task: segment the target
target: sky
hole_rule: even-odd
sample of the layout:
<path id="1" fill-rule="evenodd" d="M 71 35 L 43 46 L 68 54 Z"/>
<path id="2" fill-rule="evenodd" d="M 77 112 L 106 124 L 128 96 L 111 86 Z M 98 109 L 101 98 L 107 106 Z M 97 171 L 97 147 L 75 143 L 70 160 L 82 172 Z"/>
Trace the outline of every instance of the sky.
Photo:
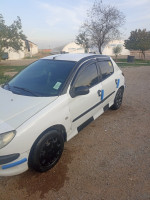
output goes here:
<path id="1" fill-rule="evenodd" d="M 24 33 L 28 39 L 38 45 L 39 49 L 43 48 L 47 49 L 56 47 L 64 45 L 75 40 L 75 38 L 78 34 L 79 29 L 82 24 L 86 18 L 88 10 L 93 6 L 94 0 L 0 0 L 0 14 L 2 14 L 5 20 L 6 25 L 11 25 L 18 15 L 22 21 L 22 28 Z M 122 39 L 127 39 L 130 35 L 130 31 L 137 29 L 143 29 L 145 28 L 150 31 L 150 0 L 98 0 L 103 2 L 104 4 L 114 6 L 122 12 L 123 12 L 126 18 L 126 21 L 124 25 L 121 29 L 122 36 L 121 34 Z"/>

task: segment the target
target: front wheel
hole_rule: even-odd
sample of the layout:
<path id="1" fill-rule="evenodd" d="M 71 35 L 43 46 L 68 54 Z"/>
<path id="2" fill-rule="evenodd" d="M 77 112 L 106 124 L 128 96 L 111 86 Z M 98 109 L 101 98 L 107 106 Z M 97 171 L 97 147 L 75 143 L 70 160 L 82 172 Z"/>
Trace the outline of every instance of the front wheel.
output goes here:
<path id="1" fill-rule="evenodd" d="M 122 103 L 123 97 L 123 92 L 124 92 L 122 88 L 119 88 L 116 94 L 113 106 L 111 107 L 114 111 L 115 110 L 119 109 Z"/>
<path id="2" fill-rule="evenodd" d="M 64 141 L 62 136 L 58 131 L 54 130 L 48 130 L 36 141 L 30 153 L 29 160 L 29 166 L 37 171 L 42 172 L 48 171 L 50 169 L 57 163 L 61 156 L 63 151 L 64 145 Z"/>

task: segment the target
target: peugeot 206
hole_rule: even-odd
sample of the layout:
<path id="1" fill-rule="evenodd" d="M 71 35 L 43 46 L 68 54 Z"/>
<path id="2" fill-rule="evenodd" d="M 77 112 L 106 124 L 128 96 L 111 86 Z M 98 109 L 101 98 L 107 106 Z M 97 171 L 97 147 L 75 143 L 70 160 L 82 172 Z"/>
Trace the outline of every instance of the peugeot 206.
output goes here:
<path id="1" fill-rule="evenodd" d="M 43 58 L 31 64 L 8 82 L 0 87 L 0 176 L 8 176 L 20 174 L 30 168 L 40 172 L 45 172 L 54 166 L 60 158 L 62 154 L 64 146 L 64 142 L 68 141 L 87 125 L 98 117 L 103 113 L 110 108 L 117 109 L 121 106 L 122 102 L 125 85 L 124 75 L 115 62 L 109 56 L 92 54 L 60 54 Z"/>

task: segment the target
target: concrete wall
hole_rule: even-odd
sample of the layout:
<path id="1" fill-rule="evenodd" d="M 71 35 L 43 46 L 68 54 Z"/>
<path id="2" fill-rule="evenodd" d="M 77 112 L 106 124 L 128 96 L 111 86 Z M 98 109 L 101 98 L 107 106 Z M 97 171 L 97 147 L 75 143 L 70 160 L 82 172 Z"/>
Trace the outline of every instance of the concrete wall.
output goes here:
<path id="1" fill-rule="evenodd" d="M 142 55 L 141 51 L 131 51 L 131 56 L 135 56 L 136 59 L 144 59 L 143 54 Z M 150 60 L 150 49 L 149 51 L 145 51 L 145 58 L 146 60 Z"/>

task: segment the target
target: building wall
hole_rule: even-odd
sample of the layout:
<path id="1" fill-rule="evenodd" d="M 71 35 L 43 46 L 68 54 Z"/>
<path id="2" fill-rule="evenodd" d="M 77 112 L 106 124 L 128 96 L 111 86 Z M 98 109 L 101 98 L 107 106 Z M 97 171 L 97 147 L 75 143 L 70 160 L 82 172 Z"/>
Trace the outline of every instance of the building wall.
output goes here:
<path id="1" fill-rule="evenodd" d="M 120 45 L 122 48 L 122 50 L 120 54 L 118 55 L 130 55 L 130 51 L 126 49 L 125 49 L 124 45 L 124 41 L 122 40 L 115 40 L 110 42 L 105 46 L 105 47 L 102 52 L 104 55 L 114 56 L 113 49 L 115 47 L 118 45 Z"/>
<path id="2" fill-rule="evenodd" d="M 8 60 L 16 60 L 21 59 L 25 57 L 25 52 L 23 47 L 23 50 L 21 50 L 17 52 L 12 49 L 13 48 L 9 48 L 4 50 L 6 51 L 4 52 L 8 53 Z"/>
<path id="3" fill-rule="evenodd" d="M 34 55 L 38 53 L 38 46 L 35 44 L 31 42 L 29 42 L 30 46 L 30 51 L 32 55 Z"/>
<path id="4" fill-rule="evenodd" d="M 62 50 L 63 52 L 72 53 L 84 53 L 85 52 L 83 47 L 79 45 L 74 42 L 67 44 Z"/>
<path id="5" fill-rule="evenodd" d="M 11 51 L 8 53 L 8 60 L 17 60 L 21 59 L 25 57 L 25 53 L 22 51 L 17 52 Z"/>
<path id="6" fill-rule="evenodd" d="M 30 51 L 28 51 L 27 47 L 26 49 L 26 45 L 25 41 L 23 41 L 23 45 L 22 50 L 21 50 L 17 52 L 10 48 L 5 50 L 6 53 L 7 51 L 8 55 L 8 60 L 18 60 L 26 57 L 27 56 L 33 57 L 31 56 L 38 53 L 38 46 L 35 44 L 29 41 Z"/>

